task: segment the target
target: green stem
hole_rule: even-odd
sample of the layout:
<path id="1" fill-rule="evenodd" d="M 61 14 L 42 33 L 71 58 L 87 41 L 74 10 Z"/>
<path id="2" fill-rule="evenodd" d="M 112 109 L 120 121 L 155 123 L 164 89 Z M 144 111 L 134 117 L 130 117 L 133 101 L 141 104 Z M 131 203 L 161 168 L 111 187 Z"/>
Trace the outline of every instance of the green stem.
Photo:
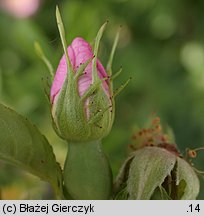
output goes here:
<path id="1" fill-rule="evenodd" d="M 102 149 L 101 141 L 92 141 L 90 142 L 70 142 L 69 144 L 67 156 L 64 167 L 64 182 L 65 188 L 74 200 L 75 199 L 82 200 L 86 200 L 109 199 L 110 197 L 112 185 L 112 175 L 108 160 L 104 153 Z"/>

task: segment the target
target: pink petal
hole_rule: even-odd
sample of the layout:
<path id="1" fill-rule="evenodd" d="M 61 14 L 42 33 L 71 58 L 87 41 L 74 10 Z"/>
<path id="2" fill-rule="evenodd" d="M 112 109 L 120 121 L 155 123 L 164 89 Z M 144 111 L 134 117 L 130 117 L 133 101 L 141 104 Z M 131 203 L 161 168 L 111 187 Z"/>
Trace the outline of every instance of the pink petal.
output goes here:
<path id="1" fill-rule="evenodd" d="M 78 37 L 73 40 L 72 44 L 68 47 L 68 54 L 70 58 L 70 60 L 75 72 L 80 65 L 84 63 L 89 59 L 93 57 L 93 53 L 91 47 L 88 42 L 87 42 L 82 38 Z M 65 78 L 67 73 L 67 69 L 65 55 L 63 55 L 62 59 L 61 59 L 58 67 L 56 73 L 51 90 L 50 96 L 51 98 L 51 102 L 53 102 L 55 98 L 55 97 L 60 91 L 65 80 Z M 80 97 L 84 94 L 91 84 L 92 82 L 92 62 L 86 67 L 85 72 L 85 74 L 80 77 L 78 83 L 78 88 Z M 101 79 L 105 77 L 107 77 L 107 73 L 102 65 L 99 60 L 97 60 L 97 64 L 98 74 Z M 103 87 L 107 95 L 109 95 L 109 92 L 108 81 L 104 81 L 103 83 Z"/>

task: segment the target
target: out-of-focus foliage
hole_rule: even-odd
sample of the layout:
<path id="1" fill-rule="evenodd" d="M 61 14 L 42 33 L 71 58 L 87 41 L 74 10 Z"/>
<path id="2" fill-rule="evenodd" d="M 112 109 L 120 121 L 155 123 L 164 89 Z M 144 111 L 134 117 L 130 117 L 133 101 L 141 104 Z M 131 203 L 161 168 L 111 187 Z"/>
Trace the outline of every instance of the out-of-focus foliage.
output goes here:
<path id="1" fill-rule="evenodd" d="M 115 81 L 115 88 L 131 76 L 132 80 L 126 89 L 116 99 L 117 106 L 115 123 L 111 133 L 104 141 L 104 147 L 111 161 L 112 167 L 115 175 L 128 153 L 128 145 L 131 141 L 131 136 L 138 125 L 141 126 L 154 111 L 160 116 L 164 124 L 168 124 L 174 131 L 176 142 L 183 153 L 187 147 L 192 148 L 204 146 L 204 28 L 203 1 L 183 0 L 105 0 L 101 1 L 95 0 L 73 0 L 53 1 L 43 0 L 37 14 L 27 19 L 18 19 L 9 15 L 4 11 L 0 10 L 0 100 L 28 118 L 38 126 L 52 144 L 58 160 L 63 164 L 66 150 L 66 144 L 56 136 L 51 126 L 48 104 L 44 95 L 42 77 L 46 78 L 48 74 L 46 68 L 36 55 L 33 47 L 34 41 L 39 41 L 45 52 L 52 62 L 55 68 L 62 54 L 62 49 L 55 19 L 55 6 L 59 3 L 67 33 L 67 40 L 69 44 L 75 36 L 81 36 L 92 43 L 99 28 L 105 20 L 109 20 L 108 28 L 102 40 L 100 56 L 103 63 L 107 60 L 115 34 L 119 25 L 123 26 L 118 49 L 114 61 L 114 68 L 116 72 L 122 64 L 124 73 Z M 19 188 L 23 188 L 32 198 L 32 191 L 36 191 L 35 186 L 42 193 L 41 197 L 33 195 L 35 199 L 44 197 L 48 190 L 46 186 L 37 184 L 35 179 L 31 181 L 31 177 L 19 171 L 9 167 L 1 162 L 0 183 L 3 198 L 20 198 L 25 197 Z M 199 152 L 198 157 L 194 160 L 195 167 L 204 171 L 204 152 Z M 204 200 L 204 181 L 201 177 L 201 190 L 199 198 Z"/>

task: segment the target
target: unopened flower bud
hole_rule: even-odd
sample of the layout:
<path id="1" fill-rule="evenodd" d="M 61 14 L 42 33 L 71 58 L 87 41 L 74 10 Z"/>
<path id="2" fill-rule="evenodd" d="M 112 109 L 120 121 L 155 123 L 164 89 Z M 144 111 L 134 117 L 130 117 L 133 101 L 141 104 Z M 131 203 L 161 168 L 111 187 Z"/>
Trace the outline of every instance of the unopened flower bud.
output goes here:
<path id="1" fill-rule="evenodd" d="M 176 200 L 185 199 L 183 200 L 192 199 L 196 199 L 199 192 L 199 181 L 197 176 L 195 172 L 189 163 L 182 158 L 177 156 L 170 152 L 165 149 L 158 147 L 145 147 L 136 151 L 126 162 L 121 170 L 120 174 L 117 179 L 117 187 L 119 188 L 118 193 L 120 199 L 135 199 L 139 200 L 162 199 L 171 199 Z"/>
<path id="2" fill-rule="evenodd" d="M 133 137 L 134 144 L 130 146 L 134 150 L 122 166 L 115 183 L 115 193 L 117 199 L 133 199 L 142 200 L 159 199 L 163 200 L 168 199 L 179 200 L 196 199 L 199 192 L 199 181 L 196 172 L 189 162 L 184 158 L 181 155 L 177 149 L 176 145 L 169 142 L 172 138 L 162 133 L 162 128 L 158 120 L 155 126 L 155 121 L 153 121 L 152 125 L 148 128 L 143 129 L 136 133 Z M 159 126 L 161 130 L 155 130 Z"/>
<path id="3" fill-rule="evenodd" d="M 88 141 L 100 139 L 107 135 L 112 127 L 113 117 L 112 94 L 109 87 L 110 81 L 106 72 L 100 61 L 95 57 L 91 47 L 84 39 L 78 37 L 74 39 L 72 43 L 68 48 L 68 54 L 71 64 L 71 68 L 67 66 L 66 56 L 64 55 L 61 60 L 57 69 L 56 74 L 51 89 L 50 97 L 52 108 L 52 115 L 56 130 L 62 138 L 71 141 Z"/>

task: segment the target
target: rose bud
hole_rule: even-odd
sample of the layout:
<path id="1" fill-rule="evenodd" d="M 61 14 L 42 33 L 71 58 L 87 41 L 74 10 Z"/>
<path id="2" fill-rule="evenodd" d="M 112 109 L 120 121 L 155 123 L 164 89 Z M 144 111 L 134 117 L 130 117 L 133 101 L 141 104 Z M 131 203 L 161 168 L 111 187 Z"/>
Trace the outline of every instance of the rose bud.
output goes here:
<path id="1" fill-rule="evenodd" d="M 54 128 L 59 136 L 67 141 L 68 145 L 68 151 L 64 165 L 63 173 L 65 197 L 80 200 L 110 199 L 112 190 L 112 174 L 108 159 L 103 151 L 101 139 L 110 132 L 114 120 L 115 104 L 114 99 L 128 83 L 130 79 L 113 92 L 113 86 L 112 81 L 121 73 L 122 68 L 112 76 L 112 63 L 119 37 L 119 30 L 117 33 L 111 51 L 107 66 L 106 71 L 97 57 L 98 53 L 99 43 L 107 22 L 101 27 L 96 37 L 93 51 L 88 42 L 81 38 L 75 38 L 67 49 L 64 27 L 58 6 L 56 8 L 56 15 L 58 27 L 63 47 L 64 55 L 61 60 L 57 69 L 55 77 L 54 78 L 53 68 L 37 41 L 34 45 L 37 54 L 44 62 L 50 71 L 50 76 L 53 81 L 51 88 L 49 92 L 45 89 L 51 105 L 51 112 Z"/>
<path id="2" fill-rule="evenodd" d="M 93 52 L 89 43 L 82 38 L 75 38 L 67 50 L 68 56 L 64 55 L 61 59 L 53 81 L 50 94 L 51 108 L 52 115 L 55 128 L 60 137 L 69 141 L 88 141 L 101 139 L 108 134 L 112 126 L 114 114 L 114 110 L 111 85 L 111 81 L 106 71 L 101 63 L 97 58 L 99 42 L 106 24 L 104 24 L 99 31 L 95 44 L 95 51 Z"/>
<path id="3" fill-rule="evenodd" d="M 185 200 L 196 199 L 199 192 L 199 186 L 200 188 L 199 180 L 195 171 L 196 171 L 186 159 L 181 156 L 175 144 L 170 143 L 171 138 L 168 136 L 163 134 L 159 121 L 154 121 L 159 118 L 153 120 L 152 127 L 140 130 L 140 131 L 134 134 L 133 138 L 136 145 L 130 156 L 123 165 L 119 173 L 115 182 L 115 193 L 116 199 L 125 199 L 148 200 L 152 199 L 155 200 Z M 133 149 L 134 144 L 130 146 Z"/>

